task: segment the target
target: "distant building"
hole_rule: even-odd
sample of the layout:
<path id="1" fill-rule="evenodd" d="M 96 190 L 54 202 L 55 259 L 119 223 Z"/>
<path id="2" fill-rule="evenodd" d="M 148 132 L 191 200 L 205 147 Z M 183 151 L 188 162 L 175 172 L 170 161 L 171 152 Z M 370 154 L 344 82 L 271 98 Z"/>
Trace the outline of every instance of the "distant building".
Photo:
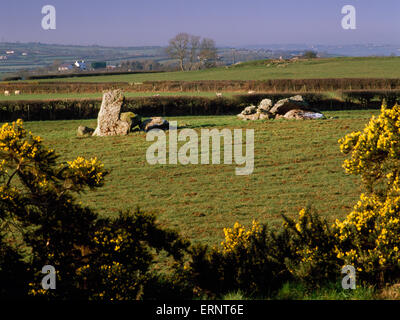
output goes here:
<path id="1" fill-rule="evenodd" d="M 11 50 L 10 51 L 6 51 L 6 54 L 14 54 L 15 52 Z"/>
<path id="2" fill-rule="evenodd" d="M 27 56 L 29 54 L 25 52 L 24 53 L 23 51 L 22 56 Z"/>
<path id="3" fill-rule="evenodd" d="M 80 61 L 76 61 L 74 64 L 75 67 L 80 69 L 81 70 L 85 70 L 87 69 L 86 64 L 84 61 L 84 60 Z"/>
<path id="4" fill-rule="evenodd" d="M 58 71 L 67 71 L 72 69 L 74 67 L 70 64 L 63 64 L 58 67 Z"/>
<path id="5" fill-rule="evenodd" d="M 0 56 L 0 60 L 7 60 L 7 56 L 3 55 L 5 56 Z"/>

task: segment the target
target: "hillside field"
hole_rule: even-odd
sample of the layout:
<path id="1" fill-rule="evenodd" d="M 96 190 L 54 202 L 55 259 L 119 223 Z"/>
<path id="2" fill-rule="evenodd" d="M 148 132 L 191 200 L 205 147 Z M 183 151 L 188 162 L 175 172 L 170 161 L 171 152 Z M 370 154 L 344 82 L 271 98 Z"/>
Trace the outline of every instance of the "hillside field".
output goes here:
<path id="1" fill-rule="evenodd" d="M 197 71 L 175 72 L 170 72 L 150 74 L 142 74 L 120 75 L 51 79 L 51 81 L 74 82 L 132 82 L 155 81 L 189 81 L 212 80 L 254 80 L 277 79 L 299 79 L 342 78 L 398 78 L 400 74 L 400 57 L 372 57 L 358 58 L 347 57 L 345 58 L 331 58 L 285 62 L 274 64 L 267 60 L 254 61 L 228 67 L 221 67 Z M 50 80 L 39 80 L 45 82 Z"/>

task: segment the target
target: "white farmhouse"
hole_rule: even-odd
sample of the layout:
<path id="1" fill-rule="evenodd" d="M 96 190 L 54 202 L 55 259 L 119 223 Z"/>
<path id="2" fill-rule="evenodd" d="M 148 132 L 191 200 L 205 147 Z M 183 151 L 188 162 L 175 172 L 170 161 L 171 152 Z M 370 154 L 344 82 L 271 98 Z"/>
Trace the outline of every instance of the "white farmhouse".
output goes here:
<path id="1" fill-rule="evenodd" d="M 72 69 L 74 67 L 70 64 L 63 64 L 58 67 L 58 71 L 67 71 Z"/>
<path id="2" fill-rule="evenodd" d="M 85 70 L 87 69 L 86 64 L 84 60 L 80 61 L 76 61 L 74 64 L 75 67 L 80 69 L 81 70 Z"/>

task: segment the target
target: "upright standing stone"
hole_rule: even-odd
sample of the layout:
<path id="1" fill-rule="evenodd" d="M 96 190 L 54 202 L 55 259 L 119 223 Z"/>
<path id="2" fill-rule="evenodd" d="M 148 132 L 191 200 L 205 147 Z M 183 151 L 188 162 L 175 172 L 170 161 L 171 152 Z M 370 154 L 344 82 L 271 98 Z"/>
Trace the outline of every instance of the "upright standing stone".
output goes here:
<path id="1" fill-rule="evenodd" d="M 121 107 L 123 106 L 124 98 L 121 90 L 114 90 L 109 92 L 104 93 L 100 110 L 98 116 L 98 123 L 93 136 L 102 136 L 123 135 L 127 135 L 130 130 L 130 125 L 126 122 L 120 120 Z"/>

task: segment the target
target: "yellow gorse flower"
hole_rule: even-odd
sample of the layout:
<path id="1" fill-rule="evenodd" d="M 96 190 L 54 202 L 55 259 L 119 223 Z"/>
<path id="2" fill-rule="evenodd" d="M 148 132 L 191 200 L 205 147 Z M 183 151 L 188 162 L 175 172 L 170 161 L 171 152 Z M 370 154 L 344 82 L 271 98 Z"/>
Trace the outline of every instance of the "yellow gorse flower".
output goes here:
<path id="1" fill-rule="evenodd" d="M 224 228 L 225 241 L 220 244 L 223 246 L 223 252 L 228 253 L 233 251 L 238 245 L 246 246 L 251 236 L 257 234 L 261 232 L 261 227 L 257 221 L 253 220 L 252 227 L 248 230 L 243 226 L 237 222 L 234 224 L 233 228 Z"/>

